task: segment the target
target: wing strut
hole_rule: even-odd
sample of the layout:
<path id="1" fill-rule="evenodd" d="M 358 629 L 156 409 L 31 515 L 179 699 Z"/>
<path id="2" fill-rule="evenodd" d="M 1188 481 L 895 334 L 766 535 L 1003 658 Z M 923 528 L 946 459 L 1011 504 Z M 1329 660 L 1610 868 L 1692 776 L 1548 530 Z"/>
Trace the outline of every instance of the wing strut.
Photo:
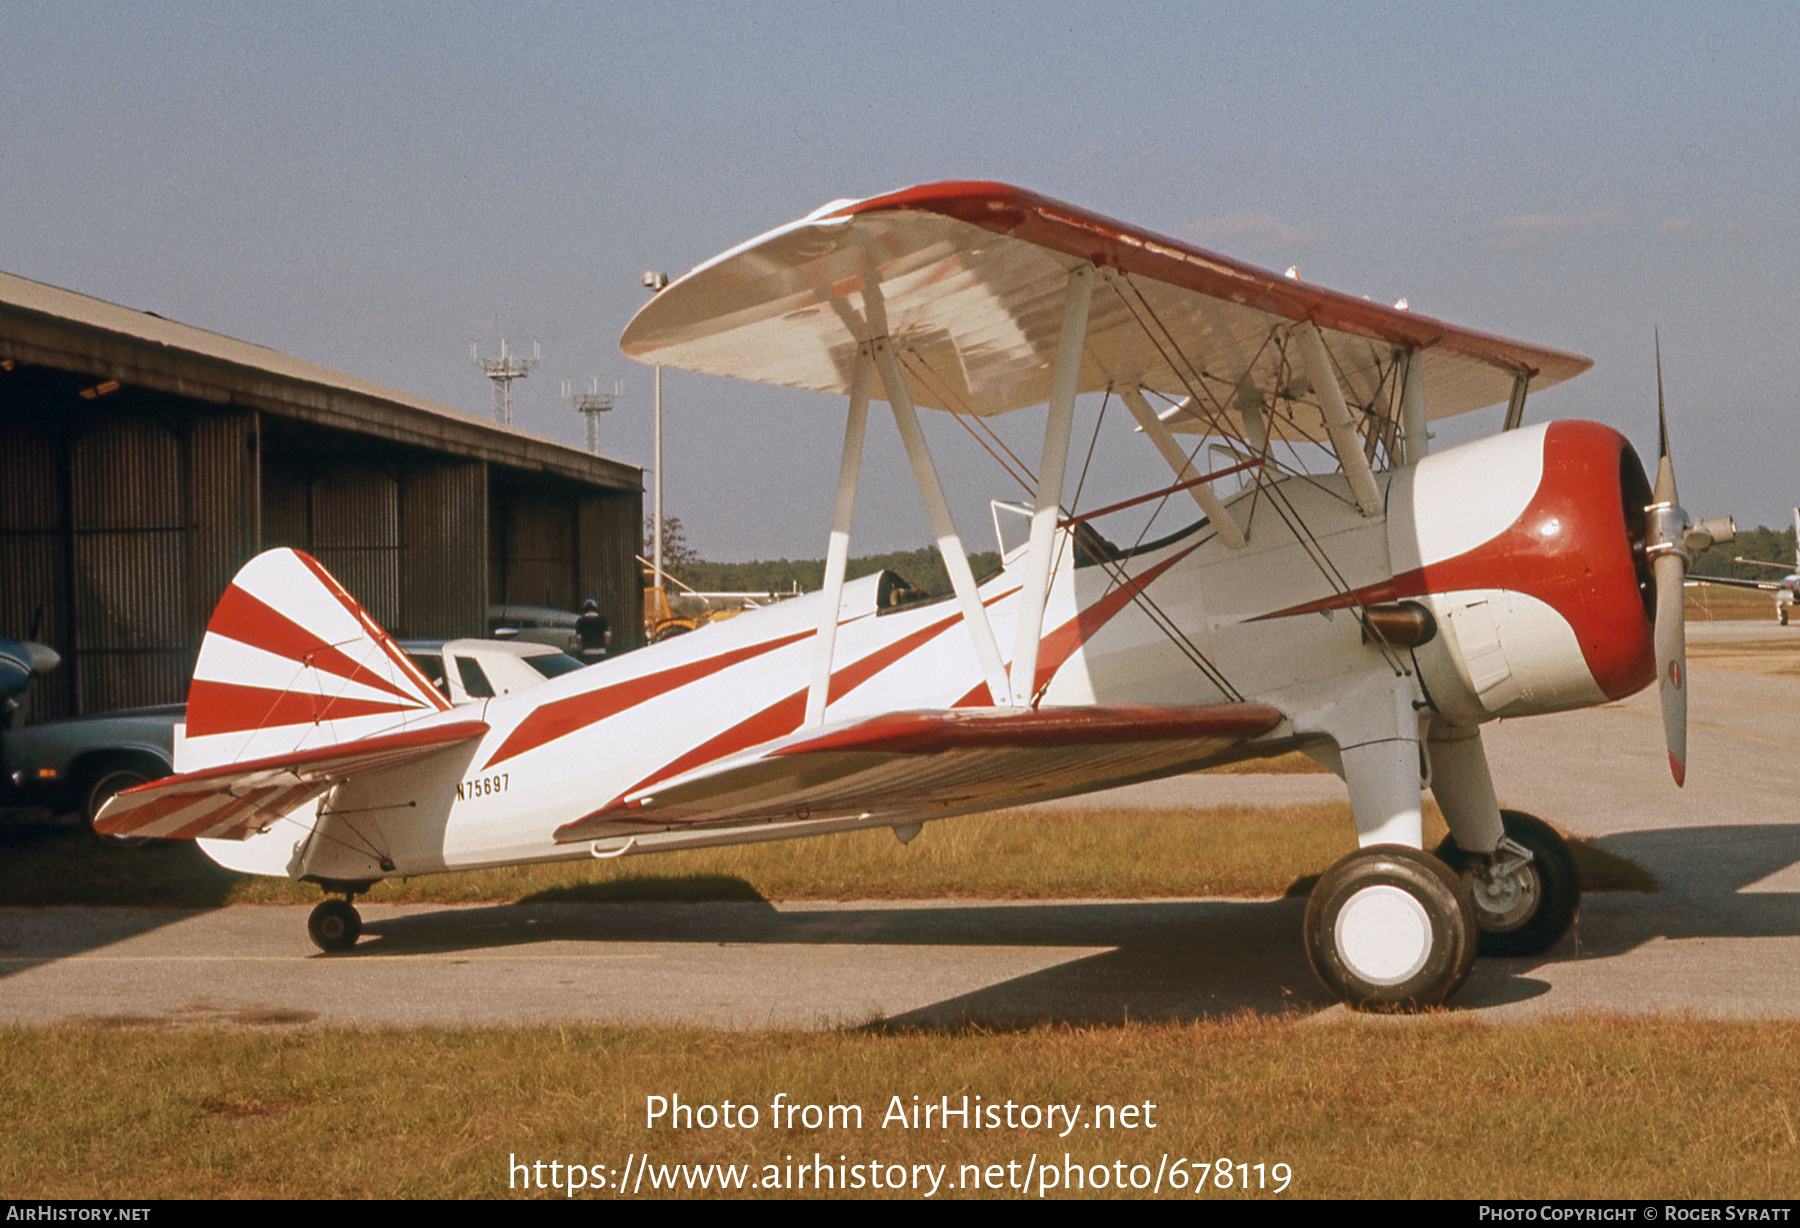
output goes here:
<path id="1" fill-rule="evenodd" d="M 1414 466 L 1429 454 L 1429 438 L 1423 385 L 1424 379 L 1424 363 L 1421 351 L 1414 349 L 1407 353 L 1407 365 L 1403 381 L 1401 400 L 1403 463 Z"/>
<path id="2" fill-rule="evenodd" d="M 859 346 L 850 400 L 832 528 L 829 540 L 819 627 L 803 725 L 811 727 L 823 725 L 847 565 L 850 532 L 852 526 L 873 374 L 868 345 Z"/>
<path id="3" fill-rule="evenodd" d="M 1119 390 L 1120 396 L 1146 435 L 1156 447 L 1175 474 L 1178 483 L 1194 482 L 1201 476 L 1195 469 L 1190 459 L 1137 387 L 1128 386 Z M 1247 542 L 1243 528 L 1206 482 L 1188 486 L 1189 492 L 1216 529 L 1221 539 L 1229 548 L 1240 548 Z"/>
<path id="4" fill-rule="evenodd" d="M 1520 371 L 1515 376 L 1514 384 L 1502 428 L 1503 432 L 1517 429 L 1522 423 L 1530 380 L 1530 372 Z"/>
<path id="5" fill-rule="evenodd" d="M 1292 332 L 1309 379 L 1322 410 L 1327 433 L 1360 511 L 1366 518 L 1382 512 L 1382 499 L 1368 459 L 1362 449 L 1360 436 L 1350 415 L 1330 357 L 1317 327 L 1309 320 L 1295 324 Z"/>
<path id="6" fill-rule="evenodd" d="M 873 356 L 937 538 L 938 543 L 994 705 L 1000 706 L 1010 698 L 1007 676 L 997 644 L 914 408 L 911 394 L 892 351 L 890 340 L 885 336 L 873 341 Z"/>
<path id="7" fill-rule="evenodd" d="M 1044 612 L 1047 604 L 1052 558 L 1061 510 L 1060 504 L 1095 276 L 1094 265 L 1084 264 L 1071 271 L 1054 369 L 1017 626 L 1011 680 L 1012 704 L 1021 707 L 1032 707 Z"/>

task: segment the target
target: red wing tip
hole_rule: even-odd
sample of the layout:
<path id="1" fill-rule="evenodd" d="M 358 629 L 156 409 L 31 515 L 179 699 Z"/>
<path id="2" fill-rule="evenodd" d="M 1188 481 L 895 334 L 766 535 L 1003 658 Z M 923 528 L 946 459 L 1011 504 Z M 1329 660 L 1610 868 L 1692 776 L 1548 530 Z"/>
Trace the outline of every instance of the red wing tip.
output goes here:
<path id="1" fill-rule="evenodd" d="M 1684 787 L 1685 781 L 1685 766 L 1682 760 L 1676 756 L 1673 751 L 1669 751 L 1668 755 L 1671 774 L 1678 787 Z"/>

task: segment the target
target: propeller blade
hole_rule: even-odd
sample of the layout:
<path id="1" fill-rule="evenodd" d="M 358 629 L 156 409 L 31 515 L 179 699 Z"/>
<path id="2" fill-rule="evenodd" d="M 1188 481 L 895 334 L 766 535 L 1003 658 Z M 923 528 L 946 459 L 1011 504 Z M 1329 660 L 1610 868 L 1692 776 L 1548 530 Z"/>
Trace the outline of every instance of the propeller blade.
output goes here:
<path id="1" fill-rule="evenodd" d="M 1668 438 L 1660 357 L 1660 341 L 1659 334 L 1656 338 L 1656 370 L 1658 394 L 1659 461 L 1652 500 L 1656 503 L 1674 505 L 1678 503 L 1674 473 Z"/>
<path id="2" fill-rule="evenodd" d="M 1677 787 L 1685 784 L 1687 705 L 1686 695 L 1685 622 L 1683 585 L 1687 562 L 1678 554 L 1670 552 L 1658 556 L 1653 564 L 1656 587 L 1656 617 L 1654 627 L 1654 646 L 1670 770 Z"/>
<path id="3" fill-rule="evenodd" d="M 1668 438 L 1660 357 L 1660 337 L 1656 335 L 1656 367 L 1658 395 L 1659 460 L 1652 507 L 1660 551 L 1654 554 L 1653 571 L 1656 589 L 1656 611 L 1653 640 L 1670 770 L 1677 787 L 1684 787 L 1687 725 L 1684 586 L 1689 561 L 1684 540 L 1688 528 L 1686 513 L 1679 508 L 1675 477 Z"/>

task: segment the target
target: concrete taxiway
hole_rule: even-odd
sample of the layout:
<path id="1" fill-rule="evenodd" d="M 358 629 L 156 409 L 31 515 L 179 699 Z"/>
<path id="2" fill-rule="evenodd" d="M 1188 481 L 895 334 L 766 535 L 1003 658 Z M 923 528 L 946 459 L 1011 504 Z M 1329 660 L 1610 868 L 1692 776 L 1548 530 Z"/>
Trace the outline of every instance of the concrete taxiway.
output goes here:
<path id="1" fill-rule="evenodd" d="M 366 937 L 351 954 L 323 957 L 306 940 L 303 907 L 237 907 L 208 911 L 72 908 L 0 909 L 0 1021 L 233 1022 L 244 1024 L 476 1024 L 558 1020 L 685 1022 L 736 1027 L 1066 1021 L 1209 1017 L 1240 1011 L 1336 1013 L 1308 968 L 1299 938 L 1303 900 L 651 904 L 364 907 Z M 1800 666 L 1800 634 L 1769 623 L 1693 626 L 1689 781 L 1681 791 L 1668 778 L 1655 691 L 1604 708 L 1489 726 L 1488 742 L 1502 799 L 1639 862 L 1657 876 L 1662 892 L 1590 895 L 1573 934 L 1545 958 L 1481 962 L 1453 1005 L 1476 1017 L 1508 1021 L 1584 1009 L 1800 1019 Z M 1107 803 L 1148 807 L 1344 799 L 1334 776 L 1192 776 L 1114 792 Z"/>

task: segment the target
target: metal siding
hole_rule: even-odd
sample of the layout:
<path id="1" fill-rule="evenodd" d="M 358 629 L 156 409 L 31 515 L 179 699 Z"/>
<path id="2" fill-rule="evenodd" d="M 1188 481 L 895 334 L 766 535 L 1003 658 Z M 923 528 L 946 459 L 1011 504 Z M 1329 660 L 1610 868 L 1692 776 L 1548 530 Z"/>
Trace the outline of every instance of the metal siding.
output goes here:
<path id="1" fill-rule="evenodd" d="M 192 668 L 185 578 L 187 553 L 182 442 L 166 428 L 146 418 L 118 417 L 101 420 L 75 438 L 70 454 L 70 488 L 73 529 L 72 645 L 78 655 L 75 665 L 76 709 L 84 713 L 181 700 Z"/>
<path id="2" fill-rule="evenodd" d="M 570 507 L 565 504 L 520 501 L 508 508 L 507 521 L 505 599 L 508 603 L 534 605 L 573 610 L 575 606 L 574 518 Z"/>
<path id="3" fill-rule="evenodd" d="M 384 629 L 398 624 L 400 612 L 400 571 L 399 492 L 396 478 L 372 465 L 340 465 L 327 471 L 312 483 L 311 552 Z"/>
<path id="4" fill-rule="evenodd" d="M 402 558 L 400 634 L 417 638 L 449 638 L 486 635 L 488 548 L 487 465 L 478 463 L 419 466 L 403 474 L 401 482 L 401 523 L 406 547 Z"/>
<path id="5" fill-rule="evenodd" d="M 213 609 L 233 576 L 257 551 L 257 505 L 259 466 L 256 453 L 257 431 L 256 414 L 221 415 L 197 418 L 189 437 L 189 592 L 190 642 L 196 651 Z"/>
<path id="6" fill-rule="evenodd" d="M 487 512 L 488 604 L 493 605 L 505 604 L 508 578 L 507 555 L 507 508 L 495 499 L 490 488 Z"/>
<path id="7" fill-rule="evenodd" d="M 613 651 L 620 652 L 643 644 L 643 584 L 641 567 L 636 561 L 641 536 L 641 495 L 589 497 L 578 503 L 578 596 L 582 601 L 592 596 L 613 630 Z"/>
<path id="8" fill-rule="evenodd" d="M 63 513 L 65 496 L 64 467 L 61 441 L 34 421 L 9 415 L 0 418 L 0 454 L 6 461 L 0 488 L 0 577 L 0 635 L 20 639 L 34 638 L 69 656 L 67 585 L 68 535 Z M 73 713 L 73 670 L 65 666 L 33 684 L 30 706 L 32 719 L 52 719 Z M 7 400 L 7 409 L 18 412 L 26 407 Z"/>
<path id="9" fill-rule="evenodd" d="M 305 479 L 285 467 L 264 464 L 260 467 L 261 501 L 261 549 L 284 547 L 310 549 L 311 537 L 308 525 L 310 490 Z"/>

